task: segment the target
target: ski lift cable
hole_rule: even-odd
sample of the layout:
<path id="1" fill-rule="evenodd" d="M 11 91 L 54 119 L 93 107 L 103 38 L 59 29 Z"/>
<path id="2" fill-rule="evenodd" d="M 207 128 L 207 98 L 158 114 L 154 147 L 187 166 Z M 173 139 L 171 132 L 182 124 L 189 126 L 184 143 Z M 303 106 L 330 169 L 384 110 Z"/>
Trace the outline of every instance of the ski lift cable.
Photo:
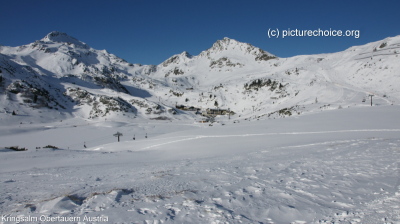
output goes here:
<path id="1" fill-rule="evenodd" d="M 102 136 L 98 138 L 88 139 L 90 140 L 85 140 L 84 142 L 88 143 L 97 141 L 101 139 L 111 138 L 115 138 L 114 137 L 107 135 L 103 136 Z M 67 147 L 71 147 L 81 145 L 82 143 L 80 140 L 78 144 L 78 141 L 77 143 L 66 146 Z"/>
<path id="2" fill-rule="evenodd" d="M 108 134 L 100 137 L 87 140 L 83 141 L 87 143 L 95 142 L 101 139 L 111 139 L 115 138 L 111 135 L 111 136 Z M 66 148 L 71 147 L 78 146 L 82 144 L 82 143 L 80 140 L 79 142 L 72 144 L 66 146 Z"/>

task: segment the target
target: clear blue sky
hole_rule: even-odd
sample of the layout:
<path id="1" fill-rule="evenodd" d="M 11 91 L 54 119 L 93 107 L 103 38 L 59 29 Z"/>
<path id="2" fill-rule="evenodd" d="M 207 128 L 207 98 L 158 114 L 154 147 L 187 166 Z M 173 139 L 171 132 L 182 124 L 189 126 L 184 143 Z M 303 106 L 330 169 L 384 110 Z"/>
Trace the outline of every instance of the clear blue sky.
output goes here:
<path id="1" fill-rule="evenodd" d="M 53 30 L 64 32 L 86 43 L 96 49 L 104 49 L 132 63 L 158 64 L 175 54 L 185 51 L 195 55 L 209 48 L 216 40 L 227 37 L 254 45 L 281 57 L 286 57 L 305 54 L 327 53 L 341 51 L 353 45 L 359 45 L 393 36 L 400 35 L 400 1 L 392 0 L 369 1 L 365 0 L 306 1 L 250 0 L 244 1 L 228 0 L 108 0 L 2 0 L 0 7 L 0 45 L 17 46 L 30 43 L 40 39 Z M 299 37 L 271 39 L 266 35 L 269 28 L 290 29 L 320 29 L 360 30 L 360 38 L 348 37 Z"/>

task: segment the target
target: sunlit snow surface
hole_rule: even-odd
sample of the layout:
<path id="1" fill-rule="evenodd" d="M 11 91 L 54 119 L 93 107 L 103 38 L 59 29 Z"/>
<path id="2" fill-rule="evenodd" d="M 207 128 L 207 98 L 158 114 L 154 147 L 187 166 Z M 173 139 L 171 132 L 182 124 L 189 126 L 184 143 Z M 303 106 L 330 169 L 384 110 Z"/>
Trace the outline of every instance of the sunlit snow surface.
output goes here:
<path id="1" fill-rule="evenodd" d="M 118 121 L 86 121 L 75 118 L 51 123 L 38 123 L 32 118 L 31 123 L 10 122 L 3 113 L 0 128 L 0 214 L 9 217 L 79 217 L 82 224 L 84 216 L 108 218 L 108 223 L 400 223 L 400 131 L 399 106 L 381 106 L 379 107 L 349 108 L 314 113 L 290 118 L 233 122 L 225 117 L 213 126 L 185 121 L 166 121 L 130 120 L 122 118 Z M 9 151 L 5 147 L 14 145 L 28 147 L 29 151 L 21 152 Z M 112 135 L 118 131 L 124 134 L 120 142 Z M 47 145 L 58 146 L 59 150 L 40 148 Z M 83 148 L 84 141 L 88 148 Z"/>

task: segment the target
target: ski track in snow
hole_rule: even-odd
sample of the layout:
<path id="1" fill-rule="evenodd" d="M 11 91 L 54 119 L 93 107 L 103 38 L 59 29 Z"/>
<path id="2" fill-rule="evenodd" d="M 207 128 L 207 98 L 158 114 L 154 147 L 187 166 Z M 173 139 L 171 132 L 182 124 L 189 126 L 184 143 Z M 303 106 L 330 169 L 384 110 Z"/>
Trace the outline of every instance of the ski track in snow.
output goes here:
<path id="1" fill-rule="evenodd" d="M 203 135 L 190 137 L 186 136 L 178 136 L 179 140 L 176 140 L 158 144 L 153 145 L 140 149 L 144 150 L 158 147 L 166 145 L 185 141 L 189 141 L 197 139 L 208 138 L 229 138 L 240 137 L 261 136 L 286 135 L 299 135 L 320 134 L 341 133 L 362 132 L 400 132 L 400 129 L 365 129 L 361 130 L 343 130 L 329 131 L 307 132 L 293 132 L 271 133 L 263 133 L 251 134 L 229 135 L 217 135 L 209 136 Z M 163 140 L 166 138 L 161 138 L 163 139 L 155 139 L 155 141 L 159 140 Z"/>

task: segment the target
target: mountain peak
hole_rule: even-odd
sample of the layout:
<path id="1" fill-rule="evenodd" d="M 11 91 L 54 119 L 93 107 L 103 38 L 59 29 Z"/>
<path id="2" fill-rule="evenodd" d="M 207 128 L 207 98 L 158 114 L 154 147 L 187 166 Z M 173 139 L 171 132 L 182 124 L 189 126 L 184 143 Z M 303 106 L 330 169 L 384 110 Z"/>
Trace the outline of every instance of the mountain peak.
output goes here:
<path id="1" fill-rule="evenodd" d="M 193 56 L 189 53 L 186 51 L 184 51 L 179 55 L 187 58 L 192 58 Z"/>
<path id="2" fill-rule="evenodd" d="M 213 45 L 211 49 L 221 51 L 228 48 L 228 46 L 232 45 L 235 46 L 233 45 L 237 45 L 241 42 L 239 42 L 233 39 L 227 38 L 229 37 L 225 37 L 221 40 L 217 40 Z"/>
<path id="3" fill-rule="evenodd" d="M 182 61 L 185 61 L 192 58 L 193 56 L 188 53 L 187 51 L 183 51 L 182 53 L 178 54 L 172 56 L 162 63 L 163 66 L 166 67 L 169 65 L 173 63 L 177 64 Z"/>
<path id="4" fill-rule="evenodd" d="M 226 54 L 227 52 L 231 52 L 228 54 L 237 54 L 241 55 L 246 54 L 250 54 L 254 56 L 256 61 L 264 61 L 276 58 L 276 56 L 259 48 L 252 45 L 248 43 L 241 42 L 227 37 L 225 37 L 221 40 L 217 40 L 212 46 L 212 47 L 205 51 L 201 52 L 200 56 L 205 56 L 210 57 L 213 55 Z"/>
<path id="5" fill-rule="evenodd" d="M 73 37 L 72 37 L 65 33 L 57 31 L 52 31 L 43 38 L 42 37 L 42 41 L 47 42 L 66 43 L 70 44 L 74 44 L 78 46 L 85 47 L 86 49 L 87 45 L 86 44 Z"/>

